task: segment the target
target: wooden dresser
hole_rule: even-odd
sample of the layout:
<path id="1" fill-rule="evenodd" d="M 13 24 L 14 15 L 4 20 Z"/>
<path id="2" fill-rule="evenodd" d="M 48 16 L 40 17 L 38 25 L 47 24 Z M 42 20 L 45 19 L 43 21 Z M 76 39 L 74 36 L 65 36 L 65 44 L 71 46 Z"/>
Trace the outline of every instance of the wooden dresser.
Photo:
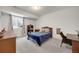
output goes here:
<path id="1" fill-rule="evenodd" d="M 67 38 L 71 39 L 72 41 L 72 52 L 75 53 L 79 53 L 79 39 L 77 35 L 75 34 L 67 34 Z"/>
<path id="2" fill-rule="evenodd" d="M 4 33 L 2 38 L 0 38 L 0 53 L 16 53 L 16 37 L 13 31 L 8 31 Z"/>

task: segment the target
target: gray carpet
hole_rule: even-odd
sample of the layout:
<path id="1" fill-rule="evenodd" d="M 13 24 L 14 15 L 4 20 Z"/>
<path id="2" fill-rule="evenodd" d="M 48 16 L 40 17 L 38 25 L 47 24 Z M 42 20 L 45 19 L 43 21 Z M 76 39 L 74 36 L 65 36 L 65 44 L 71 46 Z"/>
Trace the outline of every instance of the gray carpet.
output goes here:
<path id="1" fill-rule="evenodd" d="M 54 38 L 50 39 L 42 44 L 42 46 L 40 47 L 35 43 L 33 41 L 29 40 L 27 40 L 27 37 L 23 37 L 21 38 L 17 38 L 16 41 L 16 52 L 19 53 L 71 53 L 72 51 L 72 47 L 66 44 L 63 44 L 61 48 L 60 46 L 61 40 L 60 39 L 56 39 Z"/>

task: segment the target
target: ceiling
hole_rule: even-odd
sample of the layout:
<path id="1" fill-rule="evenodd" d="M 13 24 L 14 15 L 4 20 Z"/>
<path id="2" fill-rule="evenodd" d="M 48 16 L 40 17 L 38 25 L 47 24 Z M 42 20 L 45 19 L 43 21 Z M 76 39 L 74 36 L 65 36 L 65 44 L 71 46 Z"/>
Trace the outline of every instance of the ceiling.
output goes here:
<path id="1" fill-rule="evenodd" d="M 35 15 L 39 17 L 48 13 L 54 12 L 64 9 L 71 8 L 73 6 L 41 6 L 41 9 L 39 10 L 33 10 L 31 7 L 33 6 L 15 6 L 15 8 L 17 8 L 30 13 Z"/>

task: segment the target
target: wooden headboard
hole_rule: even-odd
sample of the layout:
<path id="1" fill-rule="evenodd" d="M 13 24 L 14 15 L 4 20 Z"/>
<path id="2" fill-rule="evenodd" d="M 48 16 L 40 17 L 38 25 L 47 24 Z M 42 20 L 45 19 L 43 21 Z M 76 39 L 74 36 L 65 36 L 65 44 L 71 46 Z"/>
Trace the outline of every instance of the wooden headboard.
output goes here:
<path id="1" fill-rule="evenodd" d="M 52 32 L 53 30 L 53 28 L 46 26 L 41 28 L 44 29 L 49 29 L 49 32 Z"/>

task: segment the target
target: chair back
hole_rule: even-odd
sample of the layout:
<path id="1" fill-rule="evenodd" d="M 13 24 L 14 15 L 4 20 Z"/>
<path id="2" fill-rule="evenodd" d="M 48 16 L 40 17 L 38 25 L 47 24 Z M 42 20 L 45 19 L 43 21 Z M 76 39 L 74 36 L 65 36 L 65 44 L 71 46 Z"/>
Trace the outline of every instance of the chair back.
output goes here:
<path id="1" fill-rule="evenodd" d="M 67 39 L 67 38 L 61 31 L 60 34 L 63 39 Z"/>

